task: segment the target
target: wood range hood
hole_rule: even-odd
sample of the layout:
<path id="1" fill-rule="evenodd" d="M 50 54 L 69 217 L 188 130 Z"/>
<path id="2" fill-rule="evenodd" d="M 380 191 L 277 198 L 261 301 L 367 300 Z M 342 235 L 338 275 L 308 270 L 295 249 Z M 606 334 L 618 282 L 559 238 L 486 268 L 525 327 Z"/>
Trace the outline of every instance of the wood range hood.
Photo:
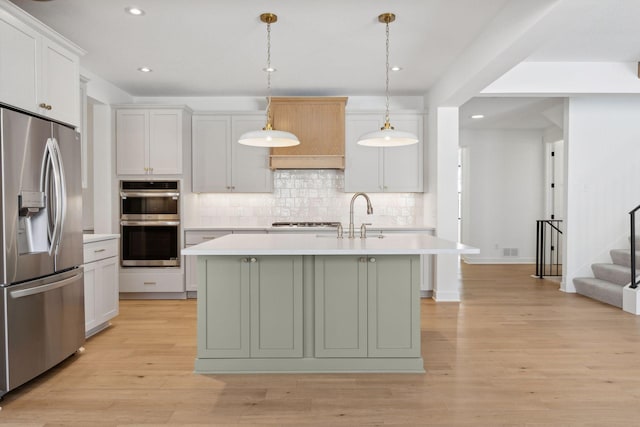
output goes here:
<path id="1" fill-rule="evenodd" d="M 345 107 L 348 97 L 272 97 L 271 106 L 272 121 L 274 129 L 291 132 L 297 136 L 300 141 L 299 146 L 271 148 L 270 169 L 345 169 Z"/>

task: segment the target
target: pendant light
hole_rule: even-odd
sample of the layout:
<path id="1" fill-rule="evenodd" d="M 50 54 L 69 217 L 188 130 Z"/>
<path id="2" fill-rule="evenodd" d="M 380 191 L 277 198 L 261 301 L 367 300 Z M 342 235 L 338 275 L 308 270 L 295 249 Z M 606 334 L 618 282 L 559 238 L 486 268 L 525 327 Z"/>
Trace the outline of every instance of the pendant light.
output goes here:
<path id="1" fill-rule="evenodd" d="M 275 70 L 271 65 L 271 24 L 277 22 L 277 15 L 270 13 L 264 13 L 260 15 L 260 21 L 267 24 L 267 65 L 264 70 L 267 74 L 267 85 L 268 95 L 267 99 L 266 122 L 265 127 L 261 130 L 252 131 L 245 133 L 239 138 L 238 142 L 244 145 L 260 147 L 285 147 L 299 145 L 300 143 L 297 137 L 290 132 L 274 130 L 271 123 L 271 75 Z"/>
<path id="2" fill-rule="evenodd" d="M 385 90 L 386 98 L 386 109 L 384 126 L 379 130 L 367 133 L 361 136 L 357 142 L 360 145 L 378 147 L 396 147 L 414 144 L 418 142 L 417 136 L 409 132 L 395 130 L 390 123 L 389 112 L 389 55 L 389 24 L 394 21 L 396 17 L 393 13 L 384 13 L 378 16 L 378 21 L 382 23 L 386 24 L 386 86 Z"/>

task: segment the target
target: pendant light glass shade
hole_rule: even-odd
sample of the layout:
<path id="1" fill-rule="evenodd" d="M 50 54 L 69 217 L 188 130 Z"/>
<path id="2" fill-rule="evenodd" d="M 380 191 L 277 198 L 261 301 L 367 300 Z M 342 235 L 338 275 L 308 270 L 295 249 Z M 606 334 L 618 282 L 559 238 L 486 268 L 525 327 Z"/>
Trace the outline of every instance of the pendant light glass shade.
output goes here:
<path id="1" fill-rule="evenodd" d="M 395 15 L 392 13 L 385 13 L 378 16 L 379 22 L 386 24 L 386 85 L 385 89 L 386 99 L 386 106 L 385 123 L 383 127 L 379 130 L 366 133 L 359 138 L 357 142 L 358 145 L 377 147 L 396 147 L 414 144 L 419 142 L 417 136 L 409 132 L 396 130 L 391 126 L 389 118 L 389 51 L 389 24 L 395 20 Z"/>
<path id="2" fill-rule="evenodd" d="M 251 131 L 245 133 L 239 138 L 238 143 L 245 145 L 259 147 L 285 147 L 299 145 L 299 140 L 295 135 L 289 132 L 270 129 L 264 129 L 262 130 Z"/>
<path id="3" fill-rule="evenodd" d="M 267 86 L 268 92 L 266 118 L 266 125 L 262 130 L 258 130 L 247 132 L 241 135 L 238 142 L 243 145 L 259 147 L 286 147 L 299 145 L 301 143 L 296 136 L 290 132 L 274 130 L 271 123 L 271 75 L 275 70 L 271 65 L 271 60 L 270 49 L 271 45 L 270 38 L 270 28 L 271 24 L 277 22 L 277 15 L 270 13 L 264 13 L 260 15 L 260 20 L 267 24 L 267 67 L 264 69 L 267 74 Z"/>
<path id="4" fill-rule="evenodd" d="M 359 145 L 377 147 L 396 147 L 410 145 L 417 143 L 418 139 L 415 135 L 409 132 L 400 131 L 389 128 L 388 129 L 382 128 L 381 130 L 373 131 L 362 135 L 357 142 Z"/>

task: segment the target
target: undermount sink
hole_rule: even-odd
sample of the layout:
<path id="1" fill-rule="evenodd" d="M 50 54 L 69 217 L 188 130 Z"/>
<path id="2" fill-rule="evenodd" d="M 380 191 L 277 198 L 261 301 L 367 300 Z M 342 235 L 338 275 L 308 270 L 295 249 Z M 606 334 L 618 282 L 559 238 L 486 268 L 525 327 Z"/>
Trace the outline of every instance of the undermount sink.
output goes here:
<path id="1" fill-rule="evenodd" d="M 338 239 L 337 235 L 333 234 L 316 234 L 315 237 L 320 238 L 329 238 Z M 381 234 L 371 234 L 366 236 L 367 240 L 368 239 L 376 238 L 381 239 L 385 237 L 385 235 Z M 353 239 L 361 239 L 361 236 L 357 236 Z M 346 237 L 343 237 L 343 239 L 348 240 L 350 240 Z"/>

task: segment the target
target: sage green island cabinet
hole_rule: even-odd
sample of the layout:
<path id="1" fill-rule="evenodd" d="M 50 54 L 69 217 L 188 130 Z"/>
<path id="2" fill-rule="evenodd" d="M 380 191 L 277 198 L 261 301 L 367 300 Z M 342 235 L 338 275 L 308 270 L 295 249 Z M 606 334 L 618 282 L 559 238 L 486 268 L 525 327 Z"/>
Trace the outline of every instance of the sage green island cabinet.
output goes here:
<path id="1" fill-rule="evenodd" d="M 198 328 L 198 358 L 279 358 L 302 357 L 302 303 L 302 256 L 268 256 L 256 257 L 234 256 L 208 256 L 198 258 L 199 287 L 198 292 L 198 317 L 201 321 Z"/>
<path id="2" fill-rule="evenodd" d="M 380 238 L 339 239 L 325 234 L 271 233 L 265 234 L 231 234 L 183 249 L 182 255 L 197 257 L 198 273 L 198 334 L 195 373 L 322 372 L 370 372 L 423 373 L 424 365 L 420 350 L 420 256 L 428 254 L 453 255 L 461 253 L 477 253 L 478 249 L 423 234 L 390 234 Z"/>
<path id="3" fill-rule="evenodd" d="M 420 261 L 419 256 L 315 256 L 315 357 L 420 357 L 419 304 Z"/>
<path id="4" fill-rule="evenodd" d="M 314 264 L 315 311 L 315 357 L 367 357 L 367 264 L 360 261 L 366 258 L 356 256 L 316 256 Z"/>
<path id="5" fill-rule="evenodd" d="M 367 266 L 368 316 L 368 357 L 420 357 L 420 256 L 399 256 L 385 255 L 366 257 L 364 262 Z"/>

